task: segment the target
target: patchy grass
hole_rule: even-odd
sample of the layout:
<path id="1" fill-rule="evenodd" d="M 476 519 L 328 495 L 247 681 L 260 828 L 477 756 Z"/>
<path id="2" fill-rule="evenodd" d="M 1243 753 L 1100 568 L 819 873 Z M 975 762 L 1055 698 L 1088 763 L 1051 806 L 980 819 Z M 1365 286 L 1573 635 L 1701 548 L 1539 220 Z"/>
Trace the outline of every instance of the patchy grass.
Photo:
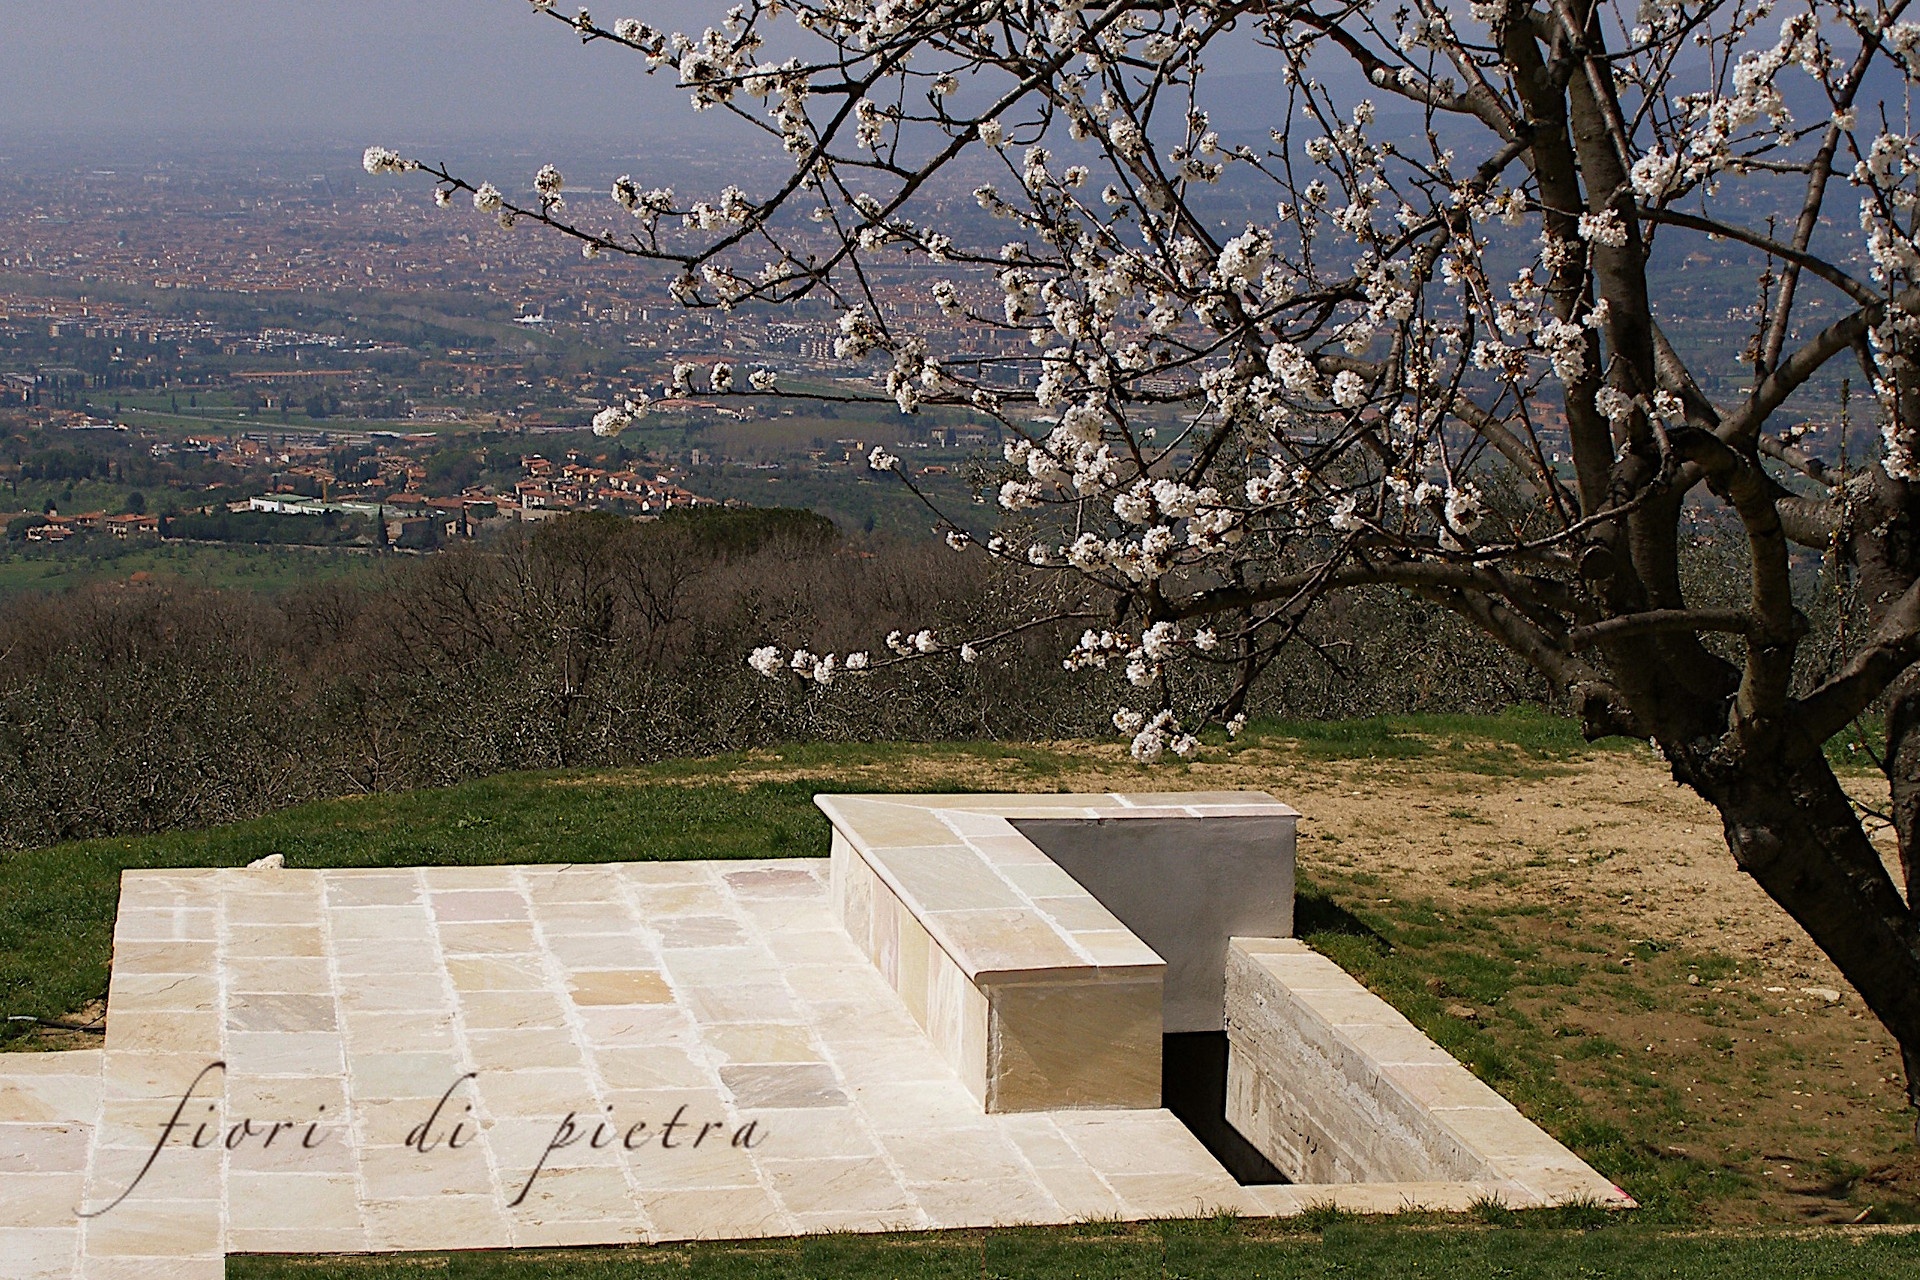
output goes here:
<path id="1" fill-rule="evenodd" d="M 325 1258 L 233 1258 L 227 1263 L 230 1280 L 371 1280 L 427 1274 L 458 1280 L 651 1280 L 1083 1280 L 1323 1280 L 1371 1280 L 1604 1277 L 1608 1280 L 1717 1280 L 1848 1280 L 1920 1276 L 1920 1238 L 1909 1234 L 1723 1235 L 1680 1234 L 1617 1224 L 1594 1230 L 1569 1229 L 1561 1218 L 1520 1215 L 1503 1229 L 1435 1223 L 1416 1214 L 1389 1221 L 1330 1216 L 1311 1225 L 1218 1220 L 894 1236 L 825 1236 L 801 1240 L 631 1248 Z"/>

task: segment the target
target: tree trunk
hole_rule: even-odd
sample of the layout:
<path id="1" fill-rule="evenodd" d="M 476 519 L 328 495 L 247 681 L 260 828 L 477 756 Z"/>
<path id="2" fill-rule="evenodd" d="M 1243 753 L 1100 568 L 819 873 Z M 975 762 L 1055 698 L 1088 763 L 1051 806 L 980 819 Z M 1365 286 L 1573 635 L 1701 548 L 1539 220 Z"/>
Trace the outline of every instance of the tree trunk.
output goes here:
<path id="1" fill-rule="evenodd" d="M 1920 1105 L 1916 1067 L 1920 1067 L 1920 929 L 1824 757 L 1809 754 L 1796 760 L 1733 758 L 1721 750 L 1675 760 L 1675 774 L 1715 805 L 1722 816 L 1727 842 L 1739 866 L 1791 915 L 1838 968 L 1900 1044 L 1906 1065 L 1909 1103 Z"/>

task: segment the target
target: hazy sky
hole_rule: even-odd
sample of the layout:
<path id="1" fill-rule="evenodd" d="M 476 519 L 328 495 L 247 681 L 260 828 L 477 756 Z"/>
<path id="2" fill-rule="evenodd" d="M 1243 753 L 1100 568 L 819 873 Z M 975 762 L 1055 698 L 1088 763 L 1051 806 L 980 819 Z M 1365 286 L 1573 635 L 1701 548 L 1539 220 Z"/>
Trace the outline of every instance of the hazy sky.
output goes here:
<path id="1" fill-rule="evenodd" d="M 638 56 L 603 44 L 583 48 L 560 23 L 534 16 L 525 0 L 0 0 L 0 138 L 10 141 L 168 138 L 354 145 L 450 142 L 481 138 L 505 142 L 566 135 L 604 138 L 614 148 L 711 134 L 718 121 L 699 123 L 669 79 L 642 75 Z M 632 15 L 665 26 L 697 26 L 721 4 L 626 0 L 604 16 Z"/>

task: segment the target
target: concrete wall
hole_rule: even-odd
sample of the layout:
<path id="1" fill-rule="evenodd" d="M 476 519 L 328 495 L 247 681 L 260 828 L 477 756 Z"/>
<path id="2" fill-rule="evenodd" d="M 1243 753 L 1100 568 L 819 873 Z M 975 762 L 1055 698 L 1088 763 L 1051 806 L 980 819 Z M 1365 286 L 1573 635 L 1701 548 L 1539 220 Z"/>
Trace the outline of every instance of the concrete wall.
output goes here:
<path id="1" fill-rule="evenodd" d="M 1013 825 L 1167 962 L 1162 1007 L 1166 1033 L 1224 1029 L 1225 970 L 1230 937 L 1290 937 L 1293 931 L 1295 815 L 1266 816 L 1132 817 L 1109 819 L 1012 819 Z"/>

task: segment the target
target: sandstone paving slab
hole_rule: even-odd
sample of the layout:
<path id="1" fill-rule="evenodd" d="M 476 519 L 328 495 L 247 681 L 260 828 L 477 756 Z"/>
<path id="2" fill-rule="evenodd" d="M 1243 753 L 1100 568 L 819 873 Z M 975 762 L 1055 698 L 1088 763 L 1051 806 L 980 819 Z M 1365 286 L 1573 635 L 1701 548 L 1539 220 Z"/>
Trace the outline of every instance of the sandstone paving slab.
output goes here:
<path id="1" fill-rule="evenodd" d="M 1458 1184 L 1321 1188 L 1240 1188 L 1170 1113 L 1154 1108 L 988 1113 L 836 914 L 827 859 L 550 867 L 130 872 L 124 875 L 103 1051 L 0 1057 L 0 1278 L 217 1276 L 228 1252 L 307 1253 L 586 1245 L 1079 1221 L 1092 1217 L 1299 1212 L 1318 1203 L 1450 1207 L 1487 1191 Z M 921 813 L 874 811 L 905 849 L 971 848 L 964 863 L 908 857 L 907 876 L 985 956 L 1004 945 L 1024 946 L 1052 967 L 1120 971 L 1153 954 L 1007 825 L 1007 814 L 978 797 L 952 797 L 934 833 Z M 1567 1176 L 1546 1156 L 1501 1171 L 1514 1197 L 1550 1197 Z M 1036 816 L 1091 816 L 1142 798 L 1030 797 L 1019 808 Z M 1046 926 L 1039 938 L 1001 938 L 1006 900 L 1029 904 Z M 1436 1079 L 1432 1101 L 1465 1112 L 1480 1096 Z M 1246 799 L 1164 797 L 1187 817 Z"/>

